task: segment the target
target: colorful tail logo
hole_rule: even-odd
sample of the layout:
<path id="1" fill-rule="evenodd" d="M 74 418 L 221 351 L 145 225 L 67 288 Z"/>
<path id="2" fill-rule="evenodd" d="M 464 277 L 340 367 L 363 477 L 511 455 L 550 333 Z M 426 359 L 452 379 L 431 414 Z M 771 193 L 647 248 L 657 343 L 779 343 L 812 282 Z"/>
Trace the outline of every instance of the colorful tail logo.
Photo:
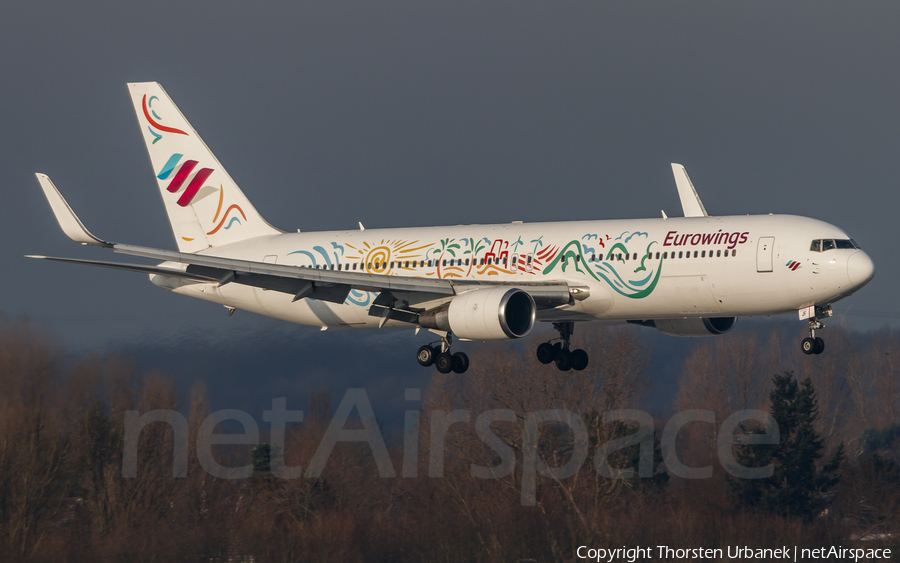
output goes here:
<path id="1" fill-rule="evenodd" d="M 797 270 L 800 266 L 800 263 L 792 260 L 787 263 L 786 266 L 793 271 Z"/>
<path id="2" fill-rule="evenodd" d="M 190 205 L 195 197 L 214 170 L 210 168 L 201 168 L 194 176 L 176 203 L 183 208 Z M 181 188 L 198 163 L 196 160 L 185 160 L 175 174 L 166 189 L 171 193 L 177 193 Z M 241 225 L 240 219 L 236 216 L 231 216 L 230 221 L 226 222 L 231 211 L 237 211 L 247 222 L 247 218 L 240 205 L 234 204 L 229 206 L 221 216 L 221 220 L 213 230 L 206 234 L 211 235 L 223 228 L 228 231 L 234 224 Z M 156 177 L 161 180 L 166 180 L 173 172 L 184 154 L 176 153 L 171 155 Z M 212 222 L 218 221 L 221 213 L 224 201 L 224 186 L 219 187 L 220 196 L 216 212 Z"/>
<path id="3" fill-rule="evenodd" d="M 184 192 L 178 200 L 177 204 L 182 207 L 188 206 L 202 187 L 204 182 L 207 180 L 214 170 L 210 168 L 201 168 L 190 182 Z M 198 162 L 194 160 L 187 160 L 181 166 L 172 179 L 167 188 L 169 192 L 176 193 L 180 190 L 187 178 L 194 169 Z M 164 180 L 168 178 L 183 155 L 179 153 L 176 153 L 171 156 L 157 175 L 160 180 Z"/>
<path id="4" fill-rule="evenodd" d="M 158 100 L 157 96 L 153 96 L 148 99 L 145 93 L 142 103 L 143 112 L 150 125 L 148 129 L 155 138 L 152 142 L 153 145 L 162 138 L 162 135 L 157 133 L 153 130 L 154 128 L 160 131 L 184 135 L 188 135 L 187 133 L 179 129 L 174 128 L 162 125 L 156 121 L 162 119 L 151 107 L 154 100 Z M 150 116 L 152 112 L 153 117 Z"/>

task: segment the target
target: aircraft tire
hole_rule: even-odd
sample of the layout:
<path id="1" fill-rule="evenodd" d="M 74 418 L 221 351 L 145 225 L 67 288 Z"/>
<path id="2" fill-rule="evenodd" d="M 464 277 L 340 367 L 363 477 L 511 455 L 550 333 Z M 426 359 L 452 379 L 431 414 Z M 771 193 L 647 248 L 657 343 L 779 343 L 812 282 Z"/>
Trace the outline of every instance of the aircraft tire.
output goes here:
<path id="1" fill-rule="evenodd" d="M 561 350 L 556 356 L 555 361 L 557 368 L 561 371 L 569 371 L 572 367 L 572 353 L 567 350 Z"/>
<path id="2" fill-rule="evenodd" d="M 820 337 L 816 337 L 815 340 L 817 344 L 816 350 L 813 352 L 816 354 L 820 354 L 824 351 L 825 347 L 825 345 L 824 340 Z"/>
<path id="3" fill-rule="evenodd" d="M 818 347 L 816 340 L 812 338 L 804 338 L 801 343 L 801 349 L 804 354 L 810 355 L 814 353 Z"/>
<path id="4" fill-rule="evenodd" d="M 417 354 L 417 360 L 420 365 L 424 367 L 428 367 L 434 364 L 436 354 L 435 350 L 432 346 L 428 345 L 423 345 L 418 349 Z"/>
<path id="5" fill-rule="evenodd" d="M 465 373 L 469 366 L 469 358 L 464 352 L 458 352 L 453 355 L 453 365 L 452 369 L 455 373 L 460 374 Z"/>
<path id="6" fill-rule="evenodd" d="M 449 352 L 442 352 L 436 356 L 434 363 L 438 371 L 443 374 L 449 374 L 453 369 L 454 362 L 453 357 Z"/>
<path id="7" fill-rule="evenodd" d="M 540 363 L 545 364 L 549 364 L 553 362 L 558 351 L 554 350 L 554 346 L 549 343 L 542 343 L 537 347 L 536 356 Z"/>
<path id="8" fill-rule="evenodd" d="M 589 360 L 588 354 L 584 350 L 580 349 L 577 349 L 571 352 L 572 368 L 577 371 L 582 371 L 588 366 Z"/>

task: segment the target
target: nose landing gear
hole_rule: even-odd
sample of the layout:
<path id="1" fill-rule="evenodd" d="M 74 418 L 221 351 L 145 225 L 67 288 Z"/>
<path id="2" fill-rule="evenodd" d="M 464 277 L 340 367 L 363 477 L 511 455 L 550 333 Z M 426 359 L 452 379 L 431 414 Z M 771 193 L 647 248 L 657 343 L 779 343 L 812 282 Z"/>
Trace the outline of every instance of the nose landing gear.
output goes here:
<path id="1" fill-rule="evenodd" d="M 830 306 L 822 309 L 818 308 L 815 309 L 817 317 L 810 318 L 808 322 L 809 337 L 805 338 L 801 341 L 801 349 L 803 353 L 808 355 L 815 354 L 820 354 L 824 351 L 825 345 L 824 341 L 821 337 L 817 337 L 815 333 L 817 329 L 825 329 L 824 325 L 818 320 L 818 316 L 830 317 L 833 313 Z"/>
<path id="2" fill-rule="evenodd" d="M 539 345 L 536 352 L 538 360 L 543 364 L 555 363 L 558 369 L 562 371 L 568 371 L 572 369 L 580 371 L 586 368 L 589 362 L 589 358 L 586 352 L 581 349 L 570 351 L 570 339 L 574 329 L 574 322 L 562 322 L 552 324 L 560 332 L 560 341 L 555 343 L 546 342 Z"/>
<path id="3" fill-rule="evenodd" d="M 450 353 L 450 348 L 452 341 L 452 335 L 448 333 L 440 339 L 442 340 L 439 344 L 431 345 L 424 345 L 419 348 L 417 352 L 417 361 L 424 367 L 428 367 L 434 365 L 440 373 L 446 374 L 452 371 L 458 374 L 465 373 L 469 366 L 469 357 L 463 352 Z"/>

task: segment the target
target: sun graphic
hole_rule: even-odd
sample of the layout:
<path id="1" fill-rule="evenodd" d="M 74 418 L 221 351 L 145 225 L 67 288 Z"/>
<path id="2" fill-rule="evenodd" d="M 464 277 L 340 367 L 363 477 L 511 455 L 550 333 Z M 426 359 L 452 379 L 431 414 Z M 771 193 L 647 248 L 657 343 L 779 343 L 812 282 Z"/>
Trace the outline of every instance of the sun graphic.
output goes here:
<path id="1" fill-rule="evenodd" d="M 382 240 L 378 243 L 364 242 L 361 249 L 348 244 L 345 245 L 354 252 L 350 252 L 347 257 L 348 260 L 356 261 L 360 264 L 359 269 L 368 273 L 390 275 L 396 271 L 405 273 L 414 271 L 413 263 L 423 259 L 424 255 L 421 251 L 430 247 L 431 244 L 416 246 L 420 241 L 390 240 Z"/>

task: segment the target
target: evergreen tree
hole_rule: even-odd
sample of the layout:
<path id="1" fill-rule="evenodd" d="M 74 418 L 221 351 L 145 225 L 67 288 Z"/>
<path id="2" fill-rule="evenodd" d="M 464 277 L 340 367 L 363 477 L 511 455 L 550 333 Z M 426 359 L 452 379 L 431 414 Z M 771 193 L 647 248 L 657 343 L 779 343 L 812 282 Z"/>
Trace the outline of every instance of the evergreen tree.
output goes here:
<path id="1" fill-rule="evenodd" d="M 826 464 L 817 468 L 817 461 L 823 457 L 823 447 L 821 438 L 814 428 L 818 415 L 818 405 L 815 391 L 811 381 L 808 377 L 798 384 L 791 372 L 773 376 L 773 388 L 770 393 L 771 413 L 781 431 L 779 444 L 736 446 L 736 460 L 746 467 L 761 467 L 774 464 L 774 473 L 770 478 L 745 480 L 727 477 L 733 497 L 739 505 L 789 516 L 814 517 L 828 502 L 828 492 L 838 483 L 840 476 L 837 471 L 843 458 L 843 444 L 839 446 Z M 749 434 L 761 432 L 759 428 L 743 428 Z"/>
<path id="2" fill-rule="evenodd" d="M 261 443 L 251 449 L 251 461 L 253 468 L 252 478 L 257 479 L 268 480 L 272 478 L 270 467 L 271 447 L 268 443 Z"/>

